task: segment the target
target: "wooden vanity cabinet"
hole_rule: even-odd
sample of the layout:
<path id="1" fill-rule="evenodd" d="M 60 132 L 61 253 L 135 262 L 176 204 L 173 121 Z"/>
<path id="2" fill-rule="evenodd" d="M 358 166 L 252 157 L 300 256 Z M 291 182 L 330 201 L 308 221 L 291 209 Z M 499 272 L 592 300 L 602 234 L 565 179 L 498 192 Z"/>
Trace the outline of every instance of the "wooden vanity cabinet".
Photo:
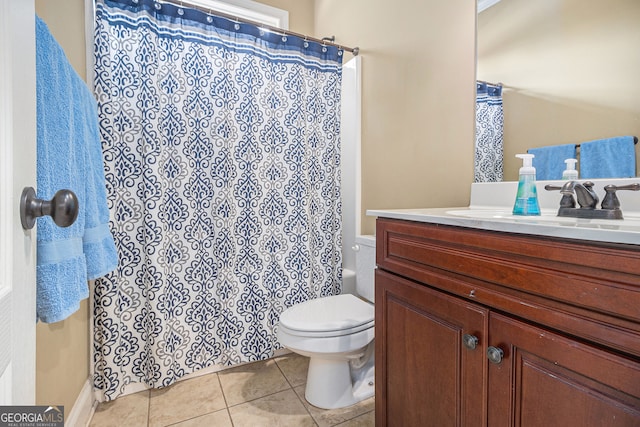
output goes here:
<path id="1" fill-rule="evenodd" d="M 605 244 L 494 232 L 433 224 L 379 218 L 377 222 L 376 319 L 376 426 L 470 426 L 507 427 L 640 426 L 640 246 Z"/>

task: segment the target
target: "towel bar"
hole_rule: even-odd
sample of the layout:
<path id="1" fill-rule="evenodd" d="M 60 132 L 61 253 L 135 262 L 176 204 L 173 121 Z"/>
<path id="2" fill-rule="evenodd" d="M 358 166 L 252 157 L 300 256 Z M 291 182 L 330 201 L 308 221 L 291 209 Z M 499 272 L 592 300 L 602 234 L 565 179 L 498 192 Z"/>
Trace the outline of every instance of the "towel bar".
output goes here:
<path id="1" fill-rule="evenodd" d="M 41 199 L 36 198 L 35 190 L 31 187 L 24 187 L 20 202 L 20 216 L 23 229 L 27 230 L 33 228 L 36 218 L 47 215 L 51 216 L 55 224 L 61 227 L 67 227 L 73 224 L 77 218 L 79 209 L 79 205 L 77 197 L 71 190 L 59 190 L 49 202 Z"/>
<path id="2" fill-rule="evenodd" d="M 636 145 L 638 144 L 638 138 L 637 136 L 633 136 L 633 140 L 635 146 Z M 580 144 L 575 144 L 576 149 L 577 148 L 580 148 Z"/>

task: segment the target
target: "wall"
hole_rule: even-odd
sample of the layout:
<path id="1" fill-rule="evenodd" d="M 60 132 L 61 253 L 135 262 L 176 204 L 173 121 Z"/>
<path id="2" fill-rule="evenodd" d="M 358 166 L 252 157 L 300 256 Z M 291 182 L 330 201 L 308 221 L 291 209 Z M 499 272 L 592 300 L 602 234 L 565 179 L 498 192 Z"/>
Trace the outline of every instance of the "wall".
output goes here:
<path id="1" fill-rule="evenodd" d="M 314 0 L 255 0 L 261 3 L 274 7 L 289 11 L 289 30 L 302 34 L 313 34 L 314 22 Z"/>
<path id="2" fill-rule="evenodd" d="M 67 417 L 89 374 L 89 310 L 87 301 L 82 301 L 80 310 L 64 321 L 52 324 L 38 323 L 36 331 L 36 403 L 40 405 L 64 405 Z M 36 13 L 46 22 L 55 38 L 62 46 L 71 64 L 82 78 L 86 77 L 85 57 L 84 0 L 36 0 Z"/>
<path id="3" fill-rule="evenodd" d="M 89 374 L 90 355 L 89 350 L 89 325 L 90 313 L 88 301 L 82 301 L 79 311 L 66 320 L 53 324 L 37 323 L 36 350 L 36 403 L 43 405 L 64 405 L 68 416 Z M 63 48 L 71 64 L 81 77 L 86 80 L 86 68 L 84 0 L 35 0 L 36 12 L 47 24 L 51 32 Z M 289 11 L 289 26 L 292 31 L 308 34 L 313 33 L 313 0 L 264 0 L 263 3 Z"/>
<path id="4" fill-rule="evenodd" d="M 315 36 L 335 35 L 338 43 L 348 46 L 359 46 L 362 58 L 362 233 L 374 233 L 375 220 L 364 215 L 366 209 L 458 206 L 468 206 L 470 187 L 473 177 L 473 161 L 475 94 L 475 2 L 467 0 L 398 0 L 391 2 L 384 0 L 315 0 Z"/>
<path id="5" fill-rule="evenodd" d="M 521 163 L 513 156 L 532 147 L 571 143 L 621 135 L 640 135 L 640 80 L 638 76 L 640 57 L 637 52 L 640 41 L 640 3 L 636 0 L 612 0 L 605 2 L 587 2 L 579 0 L 510 0 L 503 1 L 481 13 L 478 18 L 478 79 L 503 83 L 505 162 L 505 180 L 515 180 Z"/>

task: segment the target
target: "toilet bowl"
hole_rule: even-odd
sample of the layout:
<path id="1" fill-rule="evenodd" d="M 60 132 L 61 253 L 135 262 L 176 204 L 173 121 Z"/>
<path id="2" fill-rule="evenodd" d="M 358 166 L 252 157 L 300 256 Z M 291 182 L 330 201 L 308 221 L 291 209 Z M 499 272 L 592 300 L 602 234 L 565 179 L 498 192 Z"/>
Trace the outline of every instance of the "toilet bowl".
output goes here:
<path id="1" fill-rule="evenodd" d="M 290 307 L 281 314 L 277 334 L 280 343 L 292 351 L 310 358 L 305 393 L 306 400 L 314 406 L 325 409 L 334 409 L 352 405 L 374 395 L 374 305 L 352 294 L 342 294 L 307 301 Z M 373 301 L 373 270 L 375 266 L 375 239 L 371 236 L 357 236 L 356 268 L 365 272 L 359 280 L 356 276 L 356 288 L 359 294 Z M 344 276 L 353 276 L 352 272 L 345 271 Z"/>

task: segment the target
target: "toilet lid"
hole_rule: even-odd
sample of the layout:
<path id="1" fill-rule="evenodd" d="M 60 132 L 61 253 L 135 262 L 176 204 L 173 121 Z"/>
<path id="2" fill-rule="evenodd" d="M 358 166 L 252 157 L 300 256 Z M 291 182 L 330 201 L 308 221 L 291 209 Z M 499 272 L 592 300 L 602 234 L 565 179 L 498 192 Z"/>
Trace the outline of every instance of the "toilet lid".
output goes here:
<path id="1" fill-rule="evenodd" d="M 334 296 L 324 297 L 304 302 L 293 306 L 283 312 L 280 316 L 280 324 L 291 330 L 310 332 L 320 332 L 344 330 L 358 327 L 374 321 L 374 306 L 350 294 L 345 294 Z"/>

